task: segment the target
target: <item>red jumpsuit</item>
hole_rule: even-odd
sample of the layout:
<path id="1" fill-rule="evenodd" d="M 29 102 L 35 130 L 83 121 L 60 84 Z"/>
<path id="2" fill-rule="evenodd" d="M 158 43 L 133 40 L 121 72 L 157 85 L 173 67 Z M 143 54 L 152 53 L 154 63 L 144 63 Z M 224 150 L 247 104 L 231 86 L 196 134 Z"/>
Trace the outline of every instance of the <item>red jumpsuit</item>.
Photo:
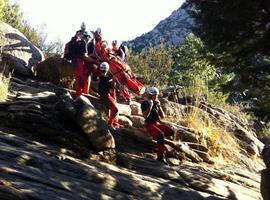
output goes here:
<path id="1" fill-rule="evenodd" d="M 159 121 L 159 108 L 155 103 L 152 107 L 152 108 L 149 115 L 145 120 L 145 124 L 148 132 L 149 132 L 153 139 L 157 141 L 157 156 L 158 158 L 163 157 L 163 155 L 166 150 L 166 148 L 164 144 L 164 137 L 166 137 L 173 136 L 174 132 L 170 127 L 164 124 L 161 124 Z M 150 105 L 149 101 L 143 101 L 141 105 L 142 112 L 146 111 L 149 107 Z"/>
<path id="2" fill-rule="evenodd" d="M 100 77 L 99 75 L 99 80 L 98 91 L 100 95 L 101 103 L 109 109 L 109 114 L 108 125 L 111 125 L 115 127 L 115 128 L 119 128 L 118 115 L 118 109 L 116 103 L 116 94 L 114 89 L 112 85 L 112 79 L 109 78 L 109 77 L 102 75 Z"/>
<path id="3" fill-rule="evenodd" d="M 75 62 L 76 68 L 75 72 L 76 86 L 76 97 L 80 96 L 83 93 L 88 93 L 89 83 L 89 79 L 88 81 L 89 75 L 89 71 L 86 66 L 85 62 L 83 58 L 85 53 L 87 52 L 86 49 L 86 42 L 82 40 L 81 40 L 77 42 L 76 49 Z"/>

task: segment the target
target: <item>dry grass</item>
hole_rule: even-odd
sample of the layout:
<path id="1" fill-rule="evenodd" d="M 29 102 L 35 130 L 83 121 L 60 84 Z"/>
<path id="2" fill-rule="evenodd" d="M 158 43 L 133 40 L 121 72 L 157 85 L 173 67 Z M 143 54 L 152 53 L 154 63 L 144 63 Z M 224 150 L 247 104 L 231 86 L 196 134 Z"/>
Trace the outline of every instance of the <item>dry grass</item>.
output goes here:
<path id="1" fill-rule="evenodd" d="M 188 127 L 193 128 L 198 131 L 199 136 L 202 144 L 206 146 L 209 150 L 209 152 L 210 156 L 215 157 L 222 157 L 226 159 L 228 156 L 231 160 L 230 156 L 232 155 L 231 152 L 238 152 L 240 151 L 240 147 L 236 139 L 233 134 L 224 129 L 224 127 L 220 127 L 209 118 L 211 117 L 205 116 L 205 113 L 201 113 L 198 108 L 194 108 L 183 120 L 182 124 L 183 123 Z"/>
<path id="2" fill-rule="evenodd" d="M 227 130 L 212 118 L 205 112 L 199 108 L 199 102 L 205 97 L 209 100 L 212 98 L 222 99 L 218 97 L 211 96 L 207 88 L 204 84 L 193 85 L 194 86 L 187 88 L 182 89 L 182 95 L 191 95 L 195 97 L 195 104 L 193 108 L 184 116 L 180 119 L 171 120 L 184 126 L 194 129 L 197 133 L 200 139 L 200 143 L 207 147 L 209 150 L 209 155 L 217 162 L 237 163 L 238 161 L 236 155 L 240 153 L 241 149 L 239 141 L 234 135 L 234 134 Z M 249 120 L 251 117 L 245 113 L 241 110 L 241 106 L 237 105 L 232 106 L 228 104 L 224 102 L 221 106 L 219 101 L 217 105 L 219 105 L 224 109 L 233 114 L 239 119 Z"/>
<path id="3" fill-rule="evenodd" d="M 0 74 L 0 102 L 2 102 L 6 100 L 7 98 L 9 85 L 10 79 L 10 77 L 5 77 L 1 72 Z"/>
<path id="4" fill-rule="evenodd" d="M 177 123 L 190 128 L 195 129 L 200 139 L 200 143 L 207 147 L 209 150 L 209 154 L 216 162 L 221 163 L 227 162 L 228 163 L 235 162 L 236 164 L 237 160 L 235 155 L 239 153 L 241 148 L 236 137 L 222 126 L 219 126 L 218 123 L 213 121 L 207 113 L 202 111 L 197 104 L 199 104 L 201 97 L 202 99 L 202 94 L 205 94 L 205 88 L 189 88 L 193 90 L 186 90 L 184 94 L 191 94 L 195 96 L 195 106 L 184 116 L 180 119 L 172 121 Z M 240 115 L 240 108 L 235 106 L 233 113 Z M 195 95 L 194 91 L 197 91 Z M 234 107 L 230 107 L 231 109 Z"/>
<path id="5" fill-rule="evenodd" d="M 251 115 L 246 112 L 244 112 L 242 108 L 244 106 L 242 106 L 238 104 L 230 105 L 232 104 L 225 104 L 223 107 L 225 110 L 233 114 L 238 118 L 241 119 L 245 119 L 249 121 L 250 120 L 254 119 L 255 117 Z"/>

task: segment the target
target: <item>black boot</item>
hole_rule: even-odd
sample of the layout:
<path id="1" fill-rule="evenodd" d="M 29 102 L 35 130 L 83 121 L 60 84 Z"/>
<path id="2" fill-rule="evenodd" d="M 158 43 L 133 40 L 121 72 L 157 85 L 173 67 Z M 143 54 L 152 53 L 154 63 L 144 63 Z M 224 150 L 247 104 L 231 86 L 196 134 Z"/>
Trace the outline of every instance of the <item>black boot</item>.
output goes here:
<path id="1" fill-rule="evenodd" d="M 162 163 L 163 164 L 168 165 L 167 161 L 166 160 L 164 155 L 160 156 L 158 156 L 157 159 L 157 161 Z"/>

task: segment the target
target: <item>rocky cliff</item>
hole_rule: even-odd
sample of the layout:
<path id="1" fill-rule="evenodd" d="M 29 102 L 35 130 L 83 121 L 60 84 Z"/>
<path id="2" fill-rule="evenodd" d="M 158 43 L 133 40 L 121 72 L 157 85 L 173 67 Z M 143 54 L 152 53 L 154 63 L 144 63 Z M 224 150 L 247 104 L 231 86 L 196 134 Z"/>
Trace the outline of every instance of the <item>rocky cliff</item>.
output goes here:
<path id="1" fill-rule="evenodd" d="M 178 46 L 184 43 L 185 38 L 188 34 L 192 32 L 192 29 L 196 26 L 196 22 L 192 15 L 196 10 L 192 4 L 188 3 L 184 3 L 181 7 L 174 11 L 170 16 L 163 20 L 159 22 L 157 26 L 153 30 L 138 37 L 133 40 L 125 42 L 135 50 L 139 50 L 142 49 L 150 44 L 154 46 L 158 46 L 162 40 L 167 45 L 174 45 Z"/>
<path id="2" fill-rule="evenodd" d="M 120 105 L 120 113 L 123 127 L 114 133 L 108 132 L 104 120 L 99 114 L 99 100 L 87 94 L 85 99 L 73 100 L 74 91 L 69 91 L 53 84 L 40 82 L 35 80 L 12 78 L 9 91 L 9 98 L 7 102 L 0 104 L 0 144 L 1 148 L 0 167 L 1 174 L 0 183 L 0 199 L 158 199 L 246 199 L 261 199 L 259 170 L 263 164 L 256 158 L 262 145 L 256 138 L 245 122 L 237 120 L 233 115 L 210 105 L 205 104 L 201 108 L 201 112 L 210 113 L 219 121 L 223 120 L 227 127 L 235 130 L 236 135 L 242 138 L 243 150 L 234 156 L 240 159 L 238 163 L 224 164 L 215 161 L 204 145 L 199 143 L 198 131 L 169 122 L 178 134 L 178 139 L 173 141 L 167 141 L 168 148 L 175 149 L 174 153 L 168 154 L 169 167 L 155 161 L 155 144 L 143 129 L 143 122 L 137 103 L 133 102 L 131 106 Z M 190 109 L 191 105 L 179 104 L 163 99 L 162 100 L 166 114 L 171 117 L 184 114 Z"/>

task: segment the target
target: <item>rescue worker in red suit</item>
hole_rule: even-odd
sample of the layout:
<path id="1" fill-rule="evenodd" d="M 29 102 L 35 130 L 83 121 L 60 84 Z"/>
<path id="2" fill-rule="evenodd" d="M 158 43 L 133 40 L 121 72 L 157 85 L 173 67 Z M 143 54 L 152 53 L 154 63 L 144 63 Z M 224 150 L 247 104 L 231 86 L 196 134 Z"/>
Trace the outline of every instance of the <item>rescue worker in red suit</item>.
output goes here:
<path id="1" fill-rule="evenodd" d="M 100 56 L 101 46 L 101 44 L 103 40 L 102 39 L 102 35 L 100 27 L 99 29 L 98 27 L 94 33 L 95 43 L 95 47 L 94 51 L 95 49 L 95 54 L 98 59 L 101 60 L 99 56 Z"/>
<path id="2" fill-rule="evenodd" d="M 126 55 L 124 51 L 123 52 L 123 47 L 124 47 L 121 43 L 120 47 L 118 47 L 117 40 L 113 40 L 112 43 L 112 53 L 116 56 L 121 60 L 125 62 L 128 61 L 124 58 L 126 58 Z"/>
<path id="3" fill-rule="evenodd" d="M 87 44 L 87 52 L 88 58 L 85 63 L 86 66 L 89 72 L 89 83 L 92 83 L 90 84 L 89 85 L 89 94 L 91 91 L 93 95 L 97 89 L 97 79 L 99 75 L 99 69 L 100 61 L 96 58 L 95 53 L 95 44 L 94 37 L 92 32 L 89 32 L 90 38 L 89 42 Z"/>
<path id="4" fill-rule="evenodd" d="M 83 93 L 88 93 L 89 87 L 89 71 L 85 63 L 87 61 L 93 61 L 91 57 L 88 56 L 87 49 L 87 45 L 91 37 L 88 32 L 84 32 L 82 40 L 80 40 L 76 42 L 75 61 L 76 69 L 75 73 L 76 85 L 76 97 L 80 96 Z"/>
<path id="5" fill-rule="evenodd" d="M 100 28 L 97 28 L 97 29 L 94 33 L 96 45 L 95 43 L 95 52 L 96 56 L 101 62 L 105 61 L 108 62 L 110 58 L 109 53 L 110 55 L 111 50 L 108 45 L 108 42 L 102 38 L 102 33 Z"/>
<path id="6" fill-rule="evenodd" d="M 77 31 L 76 32 L 75 36 L 76 38 L 80 38 L 82 34 L 83 35 L 85 31 L 86 33 L 86 25 L 83 21 L 80 28 L 81 28 L 81 29 Z"/>
<path id="7" fill-rule="evenodd" d="M 111 130 L 115 130 L 120 127 L 118 120 L 118 109 L 116 103 L 115 83 L 113 79 L 112 78 L 108 76 L 109 66 L 107 62 L 102 62 L 100 65 L 100 74 L 99 78 L 98 91 L 102 105 L 106 107 L 109 111 L 109 116 L 108 123 L 109 127 Z"/>
<path id="8" fill-rule="evenodd" d="M 117 56 L 117 52 L 119 48 L 117 42 L 117 40 L 113 40 L 112 43 L 112 52 L 116 54 Z"/>
<path id="9" fill-rule="evenodd" d="M 164 118 L 165 116 L 159 101 L 158 99 L 159 91 L 156 87 L 150 87 L 148 90 L 148 99 L 142 102 L 141 104 L 141 108 L 143 115 L 145 119 L 145 124 L 148 132 L 149 132 L 153 139 L 157 141 L 157 160 L 165 164 L 167 164 L 166 160 L 165 159 L 165 153 L 167 150 L 164 144 L 164 137 L 170 137 L 174 135 L 174 131 L 168 126 L 160 122 L 160 118 Z"/>

